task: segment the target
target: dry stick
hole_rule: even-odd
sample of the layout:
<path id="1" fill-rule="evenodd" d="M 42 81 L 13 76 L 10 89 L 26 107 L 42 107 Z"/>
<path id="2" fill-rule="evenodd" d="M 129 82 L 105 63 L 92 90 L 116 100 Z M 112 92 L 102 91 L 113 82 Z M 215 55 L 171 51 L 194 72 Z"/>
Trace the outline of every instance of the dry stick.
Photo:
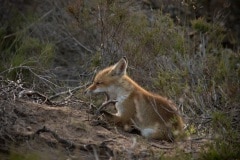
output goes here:
<path id="1" fill-rule="evenodd" d="M 95 146 L 92 146 L 93 151 L 95 159 L 98 160 L 99 160 L 99 155 L 98 157 L 97 151 Z"/>
<path id="2" fill-rule="evenodd" d="M 173 149 L 175 147 L 169 146 L 167 146 L 161 145 L 153 142 L 149 144 L 151 145 L 151 146 L 162 149 Z"/>
<path id="3" fill-rule="evenodd" d="M 105 102 L 96 110 L 95 114 L 98 115 L 99 115 L 99 114 L 103 108 L 110 104 L 114 104 L 117 103 L 117 100 L 109 100 Z"/>
<path id="4" fill-rule="evenodd" d="M 74 92 L 82 88 L 83 88 L 89 84 L 84 84 L 86 85 L 76 87 L 71 90 L 66 91 L 58 93 L 48 98 L 46 98 L 48 97 L 36 91 L 28 90 L 24 90 L 20 92 L 18 96 L 21 97 L 23 97 L 23 95 L 31 96 L 32 95 L 36 95 L 40 97 L 43 101 L 43 103 L 46 103 L 48 105 L 54 105 L 54 103 L 50 100 L 53 99 L 61 95 L 69 93 L 71 95 L 66 98 L 65 99 L 65 100 L 70 98 L 72 96 L 72 92 Z"/>
<path id="5" fill-rule="evenodd" d="M 41 103 L 44 103 L 48 105 L 54 105 L 54 103 L 50 101 L 47 97 L 47 96 L 44 95 L 36 91 L 31 90 L 23 88 L 22 85 L 12 81 L 11 83 L 13 82 L 15 86 L 15 87 L 20 88 L 23 90 L 19 92 L 18 95 L 19 98 L 23 97 L 25 95 L 30 96 L 35 95 L 39 97 L 43 102 Z"/>
<path id="6" fill-rule="evenodd" d="M 66 33 L 69 37 L 63 39 L 56 42 L 57 43 L 55 44 L 60 43 L 68 39 L 72 38 L 77 44 L 88 52 L 91 53 L 93 53 L 93 50 L 90 49 L 84 45 L 73 36 L 77 34 L 72 35 L 74 34 L 72 34 L 68 31 L 67 30 L 69 29 L 66 29 L 65 35 Z"/>
<path id="7" fill-rule="evenodd" d="M 43 77 L 34 72 L 31 67 L 27 66 L 16 66 L 18 67 L 13 67 L 3 71 L 3 72 L 0 73 L 0 75 L 6 72 L 8 72 L 15 69 L 28 69 L 32 74 L 38 78 L 51 84 L 55 86 L 59 87 L 59 86 L 50 81 Z"/>
<path id="8" fill-rule="evenodd" d="M 19 99 L 20 98 L 24 96 L 22 95 L 32 96 L 33 95 L 37 95 L 41 99 L 44 101 L 42 102 L 48 105 L 54 105 L 54 103 L 49 100 L 46 96 L 36 91 L 28 90 L 24 90 L 22 91 L 18 94 Z"/>
<path id="9" fill-rule="evenodd" d="M 81 43 L 74 37 L 71 38 L 79 45 L 87 51 L 91 53 L 93 53 L 93 51 L 89 49 Z"/>
<path id="10" fill-rule="evenodd" d="M 89 83 L 85 84 L 81 86 L 76 87 L 70 90 L 61 92 L 49 97 L 50 100 L 55 98 L 61 95 L 70 93 L 75 92 L 78 90 L 83 88 L 87 86 L 88 84 Z"/>
<path id="11" fill-rule="evenodd" d="M 29 71 L 34 75 L 39 78 L 39 79 L 44 80 L 43 83 L 45 81 L 49 83 L 55 86 L 59 87 L 59 86 L 45 78 L 39 75 L 32 71 L 32 68 L 28 67 Z"/>

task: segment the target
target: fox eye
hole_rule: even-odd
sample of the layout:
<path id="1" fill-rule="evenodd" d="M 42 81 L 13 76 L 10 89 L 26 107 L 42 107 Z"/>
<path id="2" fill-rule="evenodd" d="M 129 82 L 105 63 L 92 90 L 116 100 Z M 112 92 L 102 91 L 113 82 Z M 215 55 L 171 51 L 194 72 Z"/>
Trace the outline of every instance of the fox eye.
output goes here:
<path id="1" fill-rule="evenodd" d="M 96 85 L 98 85 L 102 84 L 102 82 L 96 82 Z"/>

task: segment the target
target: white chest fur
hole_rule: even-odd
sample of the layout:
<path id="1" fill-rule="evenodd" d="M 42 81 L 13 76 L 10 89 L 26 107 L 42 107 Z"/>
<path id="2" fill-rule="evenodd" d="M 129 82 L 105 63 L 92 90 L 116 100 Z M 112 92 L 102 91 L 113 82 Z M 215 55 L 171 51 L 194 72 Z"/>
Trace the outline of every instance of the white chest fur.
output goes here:
<path id="1" fill-rule="evenodd" d="M 121 116 L 124 112 L 125 110 L 123 106 L 124 101 L 128 98 L 129 94 L 125 94 L 125 95 L 118 96 L 116 100 L 117 100 L 116 107 L 117 111 L 116 115 L 119 116 Z"/>

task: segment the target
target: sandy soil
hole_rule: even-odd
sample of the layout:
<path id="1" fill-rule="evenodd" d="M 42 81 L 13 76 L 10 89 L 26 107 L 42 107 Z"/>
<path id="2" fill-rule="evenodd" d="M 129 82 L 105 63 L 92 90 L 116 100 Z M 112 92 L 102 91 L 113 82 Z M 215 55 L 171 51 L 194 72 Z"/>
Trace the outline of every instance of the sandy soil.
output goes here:
<path id="1" fill-rule="evenodd" d="M 2 106 L 7 114 L 2 117 L 2 122 L 0 123 L 8 122 L 5 127 L 1 126 L 1 139 L 2 143 L 0 146 L 0 159 L 8 159 L 17 156 L 33 159 L 146 159 L 176 156 L 176 154 L 191 154 L 191 156 L 196 157 L 199 150 L 204 143 L 204 139 L 186 140 L 170 143 L 164 141 L 148 140 L 137 134 L 124 132 L 123 130 L 114 126 L 110 126 L 99 117 L 94 116 L 90 111 L 89 106 L 84 103 L 74 107 L 70 106 L 53 106 L 43 104 L 39 104 L 24 100 L 16 100 L 12 102 L 2 100 Z"/>

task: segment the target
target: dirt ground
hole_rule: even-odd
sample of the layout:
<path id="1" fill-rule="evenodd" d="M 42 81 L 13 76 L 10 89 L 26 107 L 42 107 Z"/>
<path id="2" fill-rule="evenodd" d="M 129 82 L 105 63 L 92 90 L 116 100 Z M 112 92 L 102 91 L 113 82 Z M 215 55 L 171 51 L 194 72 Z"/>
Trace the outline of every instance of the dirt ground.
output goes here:
<path id="1" fill-rule="evenodd" d="M 139 159 L 159 159 L 163 157 L 169 157 L 186 153 L 191 156 L 197 158 L 198 153 L 205 141 L 204 139 L 184 140 L 172 143 L 169 143 L 164 141 L 148 140 L 137 134 L 124 132 L 119 128 L 107 124 L 100 118 L 93 115 L 89 104 L 79 101 L 75 106 L 60 106 L 41 104 L 21 99 L 17 99 L 12 101 L 5 100 L 1 100 L 1 124 L 2 122 L 1 130 L 0 159 L 27 159 L 69 159 Z"/>

